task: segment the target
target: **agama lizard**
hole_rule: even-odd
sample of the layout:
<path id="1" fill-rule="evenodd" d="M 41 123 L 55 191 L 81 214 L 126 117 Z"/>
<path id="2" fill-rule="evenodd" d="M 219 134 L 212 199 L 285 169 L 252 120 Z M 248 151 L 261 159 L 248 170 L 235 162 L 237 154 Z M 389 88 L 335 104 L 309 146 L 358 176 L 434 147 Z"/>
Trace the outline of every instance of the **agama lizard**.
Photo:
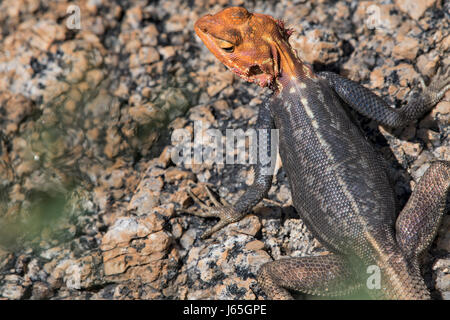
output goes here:
<path id="1" fill-rule="evenodd" d="M 444 212 L 446 199 L 450 184 L 450 162 L 434 161 L 420 180 L 407 203 L 397 218 L 394 192 L 389 183 L 384 161 L 365 138 L 360 130 L 351 120 L 341 104 L 340 99 L 363 115 L 391 128 L 399 127 L 421 116 L 433 107 L 450 87 L 450 67 L 444 72 L 440 70 L 427 87 L 416 93 L 408 104 L 400 108 L 392 108 L 381 98 L 357 83 L 330 72 L 315 73 L 310 66 L 300 60 L 288 41 L 291 31 L 280 21 L 268 15 L 252 13 L 241 7 L 230 7 L 214 15 L 207 15 L 195 22 L 195 31 L 211 52 L 227 67 L 244 79 L 272 89 L 275 93 L 259 107 L 257 128 L 279 130 L 279 151 L 290 186 L 294 206 L 310 231 L 331 253 L 327 255 L 282 259 L 264 264 L 258 272 L 257 280 L 260 287 L 271 299 L 293 299 L 288 289 L 306 293 L 331 296 L 345 294 L 356 288 L 365 286 L 370 265 L 379 268 L 382 286 L 366 289 L 373 298 L 398 299 L 430 299 L 430 294 L 420 272 L 419 257 L 432 242 Z M 234 206 L 224 205 L 212 198 L 214 207 L 205 206 L 191 191 L 192 198 L 207 210 L 195 212 L 201 217 L 220 217 L 219 222 L 202 237 L 207 237 L 228 224 L 240 220 L 267 195 L 273 176 L 262 173 L 262 164 L 254 165 L 255 180 Z"/>

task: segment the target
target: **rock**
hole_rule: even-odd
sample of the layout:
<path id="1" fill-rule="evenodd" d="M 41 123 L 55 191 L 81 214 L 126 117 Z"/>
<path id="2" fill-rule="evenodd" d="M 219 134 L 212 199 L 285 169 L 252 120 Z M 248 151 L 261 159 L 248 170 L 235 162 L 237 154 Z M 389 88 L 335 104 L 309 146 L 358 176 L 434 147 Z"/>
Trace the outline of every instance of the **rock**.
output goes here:
<path id="1" fill-rule="evenodd" d="M 110 279 L 132 279 L 136 276 L 145 277 L 147 282 L 155 281 L 161 273 L 165 263 L 164 257 L 171 242 L 170 236 L 164 231 L 153 233 L 142 239 L 135 239 L 114 249 L 103 252 L 104 270 L 105 276 L 113 278 Z"/>
<path id="2" fill-rule="evenodd" d="M 234 225 L 230 225 L 229 229 L 232 230 L 245 234 L 253 236 L 255 236 L 257 233 L 261 228 L 261 224 L 259 220 L 256 216 L 252 215 L 249 215 Z"/>
<path id="3" fill-rule="evenodd" d="M 224 116 L 229 116 L 231 110 L 226 100 L 221 99 L 214 102 L 213 106 L 214 110 L 219 112 Z"/>
<path id="4" fill-rule="evenodd" d="M 18 176 L 22 177 L 31 173 L 37 168 L 37 164 L 36 161 L 30 160 L 29 161 L 25 161 L 21 163 L 21 164 L 17 166 L 16 172 L 18 175 Z"/>
<path id="5" fill-rule="evenodd" d="M 166 46 L 159 49 L 160 54 L 162 55 L 164 59 L 168 59 L 174 57 L 176 54 L 176 48 L 173 46 Z"/>
<path id="6" fill-rule="evenodd" d="M 420 153 L 423 149 L 420 143 L 412 143 L 406 142 L 402 144 L 402 149 L 406 155 L 411 156 L 409 157 L 417 158 Z"/>
<path id="7" fill-rule="evenodd" d="M 371 74 L 370 73 L 371 86 L 374 88 L 382 88 L 384 84 L 384 76 L 382 71 L 380 68 L 376 68 L 378 69 L 373 70 Z"/>
<path id="8" fill-rule="evenodd" d="M 21 94 L 15 94 L 5 93 L 0 96 L 0 105 L 2 105 L 3 115 L 0 119 L 0 123 L 5 130 L 4 133 L 7 135 L 17 132 L 19 128 L 19 124 L 28 116 L 31 115 L 35 108 L 31 101 Z"/>
<path id="9" fill-rule="evenodd" d="M 145 229 L 139 232 L 144 234 L 146 229 L 144 226 L 139 225 L 137 220 L 132 218 L 119 218 L 107 233 L 103 236 L 101 247 L 103 251 L 114 249 L 115 247 L 123 245 L 128 244 L 133 237 L 137 237 L 137 233 L 140 227 Z"/>
<path id="10" fill-rule="evenodd" d="M 439 59 L 439 55 L 434 52 L 430 52 L 432 53 L 424 54 L 420 55 L 417 59 L 417 68 L 419 69 L 420 73 L 426 76 L 431 76 L 435 73 Z"/>
<path id="11" fill-rule="evenodd" d="M 436 278 L 435 282 L 436 284 L 436 288 L 441 294 L 443 299 L 447 301 L 450 296 L 450 259 L 448 258 L 437 259 L 432 268 L 436 274 Z"/>
<path id="12" fill-rule="evenodd" d="M 93 254 L 79 259 L 75 261 L 69 266 L 67 268 L 64 275 L 63 280 L 66 285 L 68 289 L 85 289 L 90 288 L 103 283 L 102 279 L 103 277 L 102 263 L 102 259 L 101 254 L 97 252 Z"/>
<path id="13" fill-rule="evenodd" d="M 143 18 L 142 8 L 140 6 L 136 6 L 127 10 L 125 14 L 125 22 L 130 25 L 131 29 L 137 29 L 140 25 L 141 22 Z"/>
<path id="14" fill-rule="evenodd" d="M 243 299 L 246 297 L 254 297 L 250 288 L 250 284 L 255 284 L 255 280 L 236 277 L 236 273 L 254 274 L 260 265 L 270 260 L 269 255 L 265 252 L 260 250 L 254 251 L 250 251 L 243 248 L 247 242 L 251 241 L 251 237 L 242 234 L 238 234 L 228 238 L 219 244 L 215 243 L 207 244 L 201 244 L 201 247 L 194 247 L 188 252 L 187 265 L 193 266 L 186 271 L 191 283 L 191 289 L 187 298 L 199 298 L 204 297 L 204 294 L 210 294 L 211 298 L 220 299 L 230 299 L 230 297 L 236 295 Z M 199 291 L 200 284 L 203 283 L 203 290 Z M 238 292 L 233 289 L 241 287 Z M 225 279 L 224 275 L 229 275 Z"/>
<path id="15" fill-rule="evenodd" d="M 443 251 L 448 252 L 450 251 L 450 235 L 448 231 L 450 227 L 450 217 L 448 216 L 444 216 L 442 220 L 443 220 L 440 226 L 436 241 L 436 244 L 438 249 Z"/>
<path id="16" fill-rule="evenodd" d="M 253 280 L 247 279 L 246 281 L 242 281 L 239 277 L 230 277 L 224 281 L 222 285 L 218 286 L 216 289 L 215 295 L 217 299 L 224 300 L 231 300 L 237 298 L 245 300 L 252 300 L 257 299 L 250 288 L 257 283 Z"/>
<path id="17" fill-rule="evenodd" d="M 128 206 L 128 210 L 135 210 L 138 215 L 146 214 L 160 203 L 159 197 L 160 195 L 159 191 L 161 190 L 163 183 L 161 178 L 151 177 L 141 182 L 136 192 L 131 199 Z"/>
<path id="18" fill-rule="evenodd" d="M 233 110 L 233 117 L 237 119 L 243 119 L 248 120 L 256 116 L 256 110 L 252 108 L 248 108 L 241 106 Z"/>
<path id="19" fill-rule="evenodd" d="M 156 280 L 167 263 L 164 258 L 171 243 L 171 237 L 166 231 L 162 230 L 165 220 L 154 213 L 150 213 L 149 215 L 138 218 L 122 218 L 118 219 L 112 228 L 105 235 L 102 240 L 101 248 L 103 252 L 104 274 L 112 280 L 127 279 L 132 279 L 137 275 L 144 278 L 150 282 Z"/>
<path id="20" fill-rule="evenodd" d="M 341 45 L 331 30 L 326 30 L 316 29 L 306 32 L 306 36 L 299 36 L 293 35 L 293 40 L 292 45 L 298 52 L 302 59 L 311 64 L 316 62 L 325 64 L 337 61 L 340 52 L 339 49 Z"/>
<path id="21" fill-rule="evenodd" d="M 155 25 L 155 24 L 150 23 L 142 29 L 142 36 L 143 34 L 142 40 L 142 44 L 148 46 L 156 46 L 158 42 L 158 38 L 157 38 L 159 33 Z"/>
<path id="22" fill-rule="evenodd" d="M 214 82 L 210 85 L 208 86 L 207 91 L 207 92 L 210 97 L 214 97 L 215 96 L 219 93 L 223 91 L 228 85 L 225 81 L 220 81 L 218 82 Z"/>
<path id="23" fill-rule="evenodd" d="M 436 286 L 439 290 L 444 291 L 450 291 L 450 274 L 447 274 L 443 276 L 438 278 L 437 283 L 436 281 Z"/>
<path id="24" fill-rule="evenodd" d="M 392 74 L 392 72 L 396 72 L 400 81 L 401 82 L 399 82 L 401 86 L 405 86 L 409 83 L 414 83 L 414 80 L 417 79 L 418 75 L 411 64 L 401 63 L 396 66 L 391 68 L 388 68 L 387 72 L 388 74 Z M 398 97 L 399 99 L 403 99 L 403 97 Z"/>
<path id="25" fill-rule="evenodd" d="M 3 297 L 8 299 L 17 300 L 22 298 L 26 290 L 27 289 L 16 282 L 20 282 L 20 280 L 11 279 L 11 277 L 9 277 L 9 279 L 5 281 L 4 282 L 0 291 L 0 297 Z"/>
<path id="26" fill-rule="evenodd" d="M 171 160 L 172 147 L 170 146 L 166 146 L 161 153 L 157 161 L 157 165 L 163 168 L 166 168 L 172 163 Z M 162 181 L 161 179 L 160 181 Z M 162 185 L 161 186 L 162 188 Z"/>
<path id="27" fill-rule="evenodd" d="M 196 237 L 196 232 L 194 229 L 190 229 L 183 233 L 183 235 L 180 240 L 180 243 L 183 248 L 188 249 L 192 246 Z"/>
<path id="28" fill-rule="evenodd" d="M 104 74 L 102 70 L 96 69 L 92 69 L 94 70 L 89 70 L 86 75 L 87 80 L 91 87 L 94 88 L 99 85 L 104 78 Z"/>
<path id="29" fill-rule="evenodd" d="M 170 32 L 179 32 L 186 28 L 187 23 L 188 21 L 188 17 L 179 15 L 173 15 L 166 21 L 166 25 L 165 26 L 167 31 Z"/>
<path id="30" fill-rule="evenodd" d="M 187 208 L 191 203 L 191 199 L 186 190 L 180 190 L 174 194 L 172 198 L 174 203 L 178 204 L 181 208 Z"/>
<path id="31" fill-rule="evenodd" d="M 437 147 L 441 144 L 440 143 L 441 134 L 432 130 L 423 129 L 419 129 L 417 133 L 417 136 L 425 142 L 430 147 L 434 146 Z"/>
<path id="32" fill-rule="evenodd" d="M 43 51 L 47 51 L 52 43 L 57 40 L 63 40 L 65 37 L 65 31 L 63 26 L 52 21 L 41 20 L 36 24 L 32 28 L 32 35 L 30 40 L 30 44 L 38 49 Z"/>
<path id="33" fill-rule="evenodd" d="M 47 284 L 43 282 L 34 282 L 33 285 L 32 289 L 31 300 L 43 300 L 48 299 L 52 296 L 53 292 Z"/>
<path id="34" fill-rule="evenodd" d="M 401 36 L 402 37 L 398 37 L 397 42 L 392 52 L 394 56 L 400 59 L 406 59 L 413 60 L 416 56 L 419 49 L 419 43 L 417 39 L 409 37 L 405 37 Z"/>
<path id="35" fill-rule="evenodd" d="M 130 108 L 129 111 L 130 114 L 133 119 L 134 120 L 140 124 L 147 124 L 151 122 L 151 121 L 158 120 L 158 113 L 162 112 L 160 111 L 155 107 L 153 103 L 147 103 L 147 104 L 136 106 Z"/>
<path id="36" fill-rule="evenodd" d="M 264 248 L 264 243 L 258 240 L 254 240 L 256 241 L 252 241 L 246 244 L 245 249 L 250 250 L 260 250 Z"/>
<path id="37" fill-rule="evenodd" d="M 171 167 L 165 171 L 164 180 L 168 183 L 178 183 L 182 180 L 190 179 L 191 180 L 195 180 L 195 176 L 192 172 L 181 170 L 175 167 Z"/>
<path id="38" fill-rule="evenodd" d="M 139 51 L 139 59 L 140 63 L 145 64 L 150 64 L 155 62 L 159 60 L 160 58 L 160 56 L 157 50 L 153 47 L 141 47 Z"/>
<path id="39" fill-rule="evenodd" d="M 117 156 L 118 155 L 121 141 L 121 137 L 118 132 L 117 129 L 113 128 L 109 128 L 107 129 L 106 138 L 106 144 L 103 151 L 106 156 L 111 159 Z"/>
<path id="40" fill-rule="evenodd" d="M 123 170 L 114 170 L 110 173 L 109 173 L 105 179 L 102 179 L 106 185 L 107 184 L 109 187 L 113 188 L 118 189 L 122 187 L 124 183 L 124 179 L 125 173 Z"/>
<path id="41" fill-rule="evenodd" d="M 417 20 L 422 17 L 426 10 L 435 4 L 436 0 L 425 0 L 421 1 L 409 0 L 395 0 L 395 3 L 398 8 L 402 11 L 406 13 L 414 19 Z"/>

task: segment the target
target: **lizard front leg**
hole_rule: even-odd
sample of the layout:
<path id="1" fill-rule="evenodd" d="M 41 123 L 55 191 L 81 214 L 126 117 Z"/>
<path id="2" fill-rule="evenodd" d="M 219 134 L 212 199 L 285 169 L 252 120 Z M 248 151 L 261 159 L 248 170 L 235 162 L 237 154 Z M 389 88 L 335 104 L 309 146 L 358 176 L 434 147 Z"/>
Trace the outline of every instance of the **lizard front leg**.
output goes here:
<path id="1" fill-rule="evenodd" d="M 199 204 L 204 211 L 188 211 L 188 213 L 203 217 L 211 217 L 220 218 L 219 222 L 202 235 L 202 240 L 210 236 L 210 235 L 231 223 L 239 221 L 247 215 L 255 205 L 259 203 L 267 194 L 271 186 L 273 177 L 273 171 L 267 165 L 262 163 L 260 157 L 257 158 L 257 164 L 252 167 L 255 174 L 253 183 L 238 200 L 234 206 L 229 205 L 224 201 L 220 202 L 214 199 L 210 191 L 207 189 L 210 198 L 216 206 L 209 207 L 204 204 L 191 192 L 189 192 L 194 201 Z M 271 131 L 274 127 L 274 123 L 270 112 L 268 100 L 267 100 L 260 106 L 256 126 L 257 129 L 266 129 L 267 146 L 267 150 L 271 151 Z"/>
<path id="2" fill-rule="evenodd" d="M 426 88 L 422 81 L 423 88 L 422 92 L 414 91 L 412 97 L 408 104 L 400 108 L 396 109 L 390 106 L 380 97 L 368 89 L 353 81 L 331 72 L 321 72 L 317 74 L 327 81 L 328 85 L 350 106 L 360 113 L 378 122 L 384 126 L 393 128 L 402 127 L 412 120 L 420 118 L 423 114 L 430 110 L 444 95 L 446 91 L 450 89 L 450 67 L 444 72 L 442 67 Z"/>
<path id="3" fill-rule="evenodd" d="M 361 282 L 357 281 L 344 260 L 335 254 L 327 254 L 327 255 L 307 257 L 293 258 L 282 259 L 266 263 L 259 269 L 257 279 L 260 286 L 270 299 L 279 300 L 289 300 L 293 298 L 287 289 L 294 290 L 309 294 L 328 296 L 339 296 L 349 294 L 357 289 L 361 287 Z"/>

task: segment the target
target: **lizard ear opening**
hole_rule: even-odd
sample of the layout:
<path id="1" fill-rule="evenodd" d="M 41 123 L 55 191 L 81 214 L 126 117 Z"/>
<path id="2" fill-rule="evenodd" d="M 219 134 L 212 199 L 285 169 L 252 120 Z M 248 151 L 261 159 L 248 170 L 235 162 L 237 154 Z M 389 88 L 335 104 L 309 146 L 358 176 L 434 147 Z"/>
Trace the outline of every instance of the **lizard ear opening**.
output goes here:
<path id="1" fill-rule="evenodd" d="M 253 65 L 249 68 L 248 75 L 248 76 L 252 76 L 260 74 L 264 73 L 263 72 L 259 66 L 257 65 Z"/>

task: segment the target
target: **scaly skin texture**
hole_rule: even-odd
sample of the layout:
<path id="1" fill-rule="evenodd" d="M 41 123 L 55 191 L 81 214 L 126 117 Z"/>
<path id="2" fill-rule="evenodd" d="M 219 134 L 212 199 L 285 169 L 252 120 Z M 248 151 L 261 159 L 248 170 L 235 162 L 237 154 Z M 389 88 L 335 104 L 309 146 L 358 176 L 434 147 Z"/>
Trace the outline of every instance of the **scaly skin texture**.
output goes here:
<path id="1" fill-rule="evenodd" d="M 379 97 L 357 83 L 328 72 L 316 74 L 298 58 L 288 41 L 291 31 L 285 29 L 283 23 L 267 15 L 249 13 L 245 8 L 231 7 L 213 15 L 204 16 L 195 23 L 195 31 L 212 53 L 230 69 L 244 79 L 272 89 L 275 94 L 260 106 L 257 124 L 258 129 L 278 129 L 281 159 L 289 181 L 294 205 L 303 221 L 314 235 L 331 253 L 324 256 L 285 259 L 268 263 L 262 266 L 258 274 L 258 283 L 270 299 L 292 299 L 288 289 L 313 294 L 333 296 L 345 294 L 362 287 L 374 298 L 395 299 L 430 299 L 429 292 L 420 273 L 419 257 L 430 244 L 435 235 L 445 209 L 445 201 L 450 185 L 450 163 L 443 161 L 434 161 L 418 183 L 407 205 L 396 218 L 394 193 L 389 183 L 384 161 L 375 151 L 349 117 L 342 106 L 338 97 L 362 114 L 386 126 L 399 127 L 429 111 L 450 86 L 449 72 L 439 72 L 421 93 L 415 93 L 412 100 L 400 109 L 392 109 Z M 254 165 L 255 180 L 234 206 L 219 202 L 209 195 L 215 206 L 209 208 L 191 193 L 192 197 L 205 211 L 190 212 L 203 217 L 219 217 L 219 222 L 202 236 L 207 237 L 228 224 L 242 219 L 254 206 L 266 196 L 272 181 L 272 176 L 263 173 L 263 164 Z M 379 270 L 380 282 L 370 277 L 373 271 Z"/>

